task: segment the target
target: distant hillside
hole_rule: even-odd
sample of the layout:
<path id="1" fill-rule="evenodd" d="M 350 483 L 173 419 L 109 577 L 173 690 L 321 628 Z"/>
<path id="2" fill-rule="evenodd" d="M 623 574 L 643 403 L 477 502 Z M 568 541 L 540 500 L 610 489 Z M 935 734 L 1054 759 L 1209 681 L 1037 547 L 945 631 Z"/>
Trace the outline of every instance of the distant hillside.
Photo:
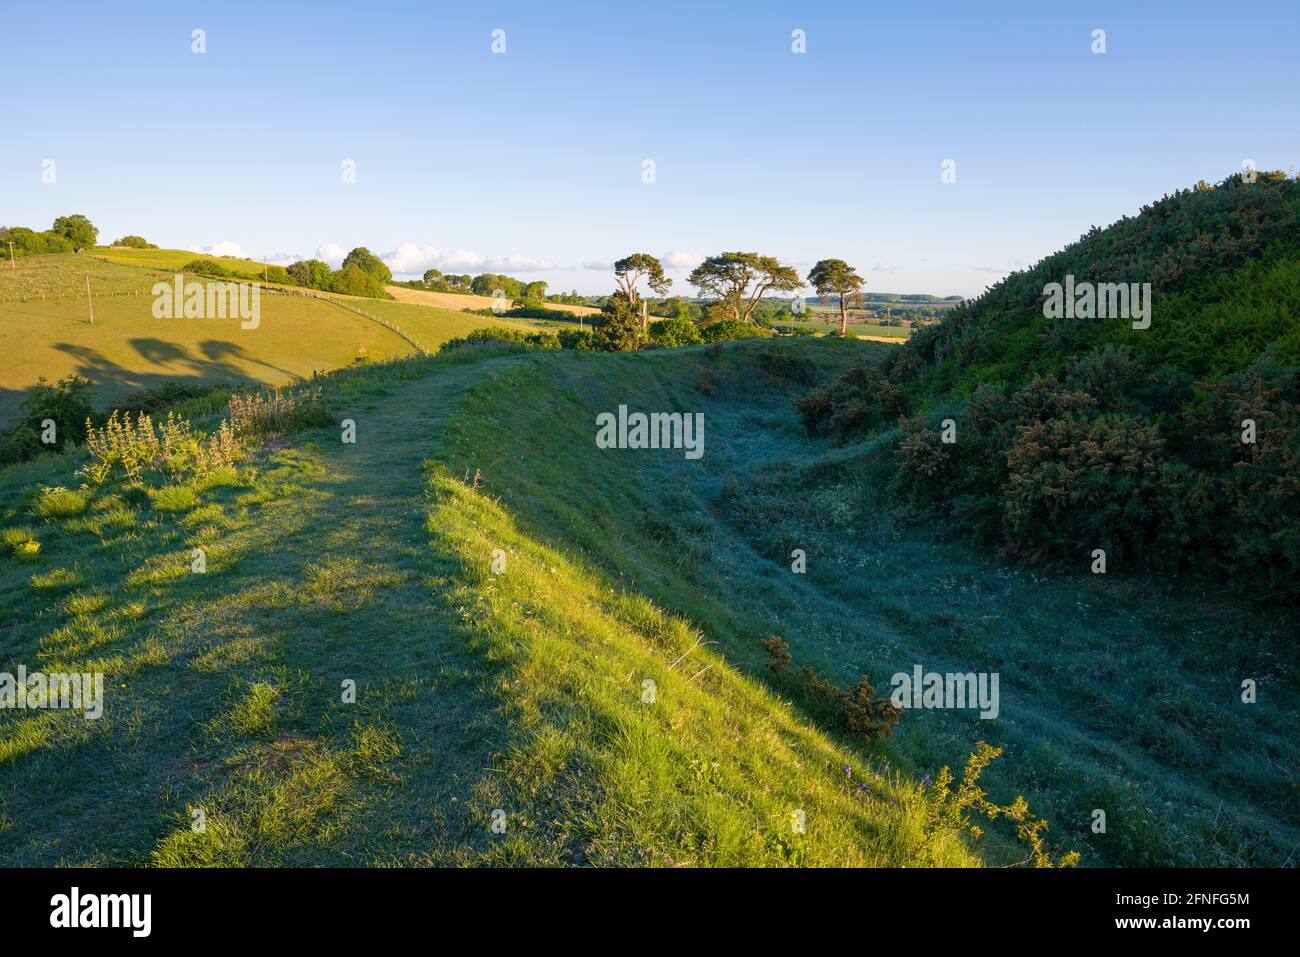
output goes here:
<path id="1" fill-rule="evenodd" d="M 1177 192 L 1104 229 L 1094 228 L 1069 247 L 1006 279 L 912 338 L 876 369 L 857 369 L 798 400 L 806 430 L 849 440 L 900 424 L 888 445 L 895 488 L 905 498 L 940 509 L 947 522 L 1030 562 L 1049 557 L 1090 569 L 1102 550 L 1110 572 L 1142 568 L 1233 578 L 1258 597 L 1300 597 L 1300 184 L 1279 173 L 1261 173 L 1253 183 L 1238 177 Z M 1098 315 L 1104 284 L 1122 284 L 1151 306 L 1147 315 Z M 1098 291 L 1090 310 L 1081 291 L 1071 316 L 1053 308 L 1053 283 Z M 1103 293 L 1108 306 L 1123 303 L 1111 288 Z"/>
<path id="2" fill-rule="evenodd" d="M 152 313 L 154 284 L 179 272 L 181 256 L 197 257 L 184 251 L 128 249 L 100 258 L 98 252 L 23 257 L 0 268 L 0 430 L 12 424 L 27 393 L 42 378 L 52 382 L 75 374 L 91 381 L 96 405 L 102 407 L 171 381 L 188 385 L 279 386 L 354 363 L 408 355 L 415 351 L 407 336 L 433 351 L 443 342 L 484 326 L 534 327 L 529 321 L 486 318 L 437 308 L 321 294 L 279 294 L 269 286 L 260 295 L 261 320 L 256 329 L 242 329 L 236 319 L 156 319 Z M 378 323 L 354 311 L 356 307 L 384 321 Z M 125 262 L 139 256 L 148 261 L 133 266 Z"/>

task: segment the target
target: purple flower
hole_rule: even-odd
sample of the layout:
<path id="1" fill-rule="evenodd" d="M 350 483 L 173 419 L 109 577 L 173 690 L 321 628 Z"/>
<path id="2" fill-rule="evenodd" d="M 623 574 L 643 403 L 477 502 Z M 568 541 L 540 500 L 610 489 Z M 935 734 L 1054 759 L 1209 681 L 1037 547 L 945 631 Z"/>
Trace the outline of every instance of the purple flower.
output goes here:
<path id="1" fill-rule="evenodd" d="M 842 768 L 847 775 L 851 775 L 851 767 L 847 764 Z"/>
<path id="2" fill-rule="evenodd" d="M 867 787 L 865 783 L 863 783 L 859 785 L 859 789 L 863 791 L 867 791 Z"/>
<path id="3" fill-rule="evenodd" d="M 931 776 L 927 773 L 924 777 L 922 783 L 924 787 L 929 787 L 932 782 Z"/>

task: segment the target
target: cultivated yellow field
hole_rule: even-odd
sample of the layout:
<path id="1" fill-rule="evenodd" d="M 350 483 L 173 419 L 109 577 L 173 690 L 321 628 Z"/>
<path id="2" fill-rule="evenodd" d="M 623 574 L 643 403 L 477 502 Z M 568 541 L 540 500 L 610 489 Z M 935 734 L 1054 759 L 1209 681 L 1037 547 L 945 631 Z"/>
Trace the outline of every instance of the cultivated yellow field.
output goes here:
<path id="1" fill-rule="evenodd" d="M 398 302 L 434 306 L 452 310 L 481 309 L 490 309 L 495 300 L 491 297 L 468 294 L 447 293 L 421 290 L 415 290 L 399 286 L 390 285 L 385 288 Z M 592 307 L 547 302 L 545 307 L 584 316 L 598 314 L 599 310 Z M 506 299 L 508 306 L 513 305 L 512 300 Z"/>

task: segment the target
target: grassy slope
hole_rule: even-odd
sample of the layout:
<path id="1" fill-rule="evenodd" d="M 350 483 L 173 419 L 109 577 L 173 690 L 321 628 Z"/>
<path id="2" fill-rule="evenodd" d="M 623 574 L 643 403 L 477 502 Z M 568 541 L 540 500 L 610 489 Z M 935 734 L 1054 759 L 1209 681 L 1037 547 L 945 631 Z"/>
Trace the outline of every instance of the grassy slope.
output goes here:
<path id="1" fill-rule="evenodd" d="M 167 277 L 155 268 L 178 269 L 196 256 L 181 250 L 97 250 L 95 255 L 111 253 L 112 263 L 87 255 L 66 254 L 19 259 L 17 270 L 0 267 L 0 396 L 0 428 L 13 413 L 39 376 L 51 382 L 76 372 L 95 383 L 98 403 L 103 405 L 166 380 L 209 383 L 236 382 L 278 386 L 351 364 L 363 346 L 372 361 L 411 354 L 413 346 L 390 330 L 359 315 L 313 298 L 262 293 L 262 322 L 256 329 L 243 330 L 235 320 L 159 320 L 152 317 L 152 285 Z M 540 323 L 473 316 L 441 309 L 382 301 L 336 297 L 398 324 L 429 349 L 483 326 L 535 327 Z M 84 288 L 90 275 L 96 322 L 90 325 Z"/>
<path id="2" fill-rule="evenodd" d="M 174 272 L 179 271 L 194 260 L 203 260 L 221 265 L 235 275 L 245 278 L 258 279 L 262 277 L 265 264 L 249 259 L 214 256 L 183 250 L 161 249 L 138 249 L 127 247 L 97 247 L 89 254 L 110 263 Z"/>
<path id="3" fill-rule="evenodd" d="M 1279 864 L 1300 841 L 1300 809 L 1292 782 L 1300 757 L 1296 735 L 1296 649 L 1287 642 L 1288 623 L 1205 593 L 1158 590 L 1148 581 L 1051 574 L 1004 564 L 922 529 L 905 527 L 884 492 L 891 476 L 860 468 L 870 449 L 830 449 L 803 438 L 786 403 L 792 386 L 754 367 L 749 344 L 712 361 L 706 351 L 631 357 L 565 357 L 553 366 L 478 387 L 452 448 L 454 471 L 481 469 L 486 487 L 538 535 L 554 536 L 661 604 L 689 616 L 729 658 L 751 673 L 762 673 L 761 635 L 781 634 L 796 657 L 845 684 L 864 673 L 881 689 L 896 670 L 999 671 L 1003 711 L 996 721 L 980 721 L 967 713 L 911 712 L 883 754 L 918 776 L 961 761 L 980 737 L 1007 749 L 987 777 L 999 799 L 1021 791 L 1052 822 L 1057 838 L 1093 864 Z M 595 415 L 622 402 L 641 409 L 700 409 L 706 412 L 708 452 L 699 463 L 655 453 L 594 452 L 589 445 Z M 863 348 L 852 343 L 795 341 L 780 344 L 822 361 L 827 374 Z M 1258 705 L 1247 707 L 1239 699 L 1241 676 L 1254 676 L 1265 690 Z M 788 556 L 794 547 L 808 551 L 808 574 L 791 575 Z M 708 399 L 694 390 L 707 369 L 723 383 Z M 1092 811 L 1107 811 L 1108 834 L 1091 833 Z"/>
<path id="4" fill-rule="evenodd" d="M 358 315 L 312 299 L 264 294 L 261 298 L 261 325 L 242 330 L 238 320 L 156 319 L 151 314 L 152 298 L 146 295 L 96 296 L 94 325 L 86 321 L 84 301 L 60 300 L 0 305 L 0 353 L 6 356 L 0 376 L 0 421 L 10 416 L 39 376 L 52 381 L 76 372 L 94 382 L 98 401 L 105 404 L 137 390 L 171 380 L 211 383 L 243 381 L 277 386 L 351 363 L 362 345 L 373 358 L 406 355 L 413 350 L 399 335 Z"/>
<path id="5" fill-rule="evenodd" d="M 589 567 L 523 532 L 503 506 L 423 456 L 440 453 L 440 439 L 466 389 L 568 358 L 525 355 L 473 365 L 421 360 L 436 373 L 406 383 L 366 369 L 332 385 L 341 412 L 358 421 L 358 444 L 344 447 L 328 429 L 271 455 L 234 487 L 204 490 L 202 507 L 181 516 L 103 494 L 81 518 L 33 522 L 22 495 L 38 481 L 71 483 L 68 462 L 48 460 L 4 473 L 5 526 L 25 520 L 44 542 L 36 564 L 3 559 L 6 666 L 104 668 L 110 675 L 106 718 L 94 723 L 65 713 L 0 713 L 0 817 L 5 863 L 462 863 L 837 864 L 974 863 L 953 837 L 924 838 L 911 783 L 867 772 L 855 750 L 834 743 L 757 681 L 734 670 L 709 647 L 694 648 L 691 628 Z M 487 545 L 510 551 L 508 572 L 498 577 L 486 571 Z M 202 543 L 209 551 L 207 575 L 187 575 L 188 550 Z M 658 703 L 641 704 L 641 676 L 659 680 Z M 493 808 L 507 810 L 507 834 L 493 836 L 488 825 Z M 358 682 L 357 704 L 339 704 L 340 681 Z M 789 816 L 797 808 L 807 815 L 808 834 L 793 836 Z M 205 834 L 189 830 L 194 807 L 208 814 Z"/>
<path id="6" fill-rule="evenodd" d="M 700 349 L 633 356 L 558 354 L 511 356 L 473 364 L 420 360 L 432 374 L 401 382 L 382 369 L 348 374 L 337 384 L 339 411 L 358 422 L 358 445 L 344 446 L 326 429 L 273 454 L 238 487 L 204 491 L 202 508 L 181 517 L 110 499 L 82 518 L 41 523 L 25 512 L 35 482 L 72 484 L 63 462 L 37 463 L 4 473 L 2 525 L 29 524 L 45 543 L 35 565 L 0 558 L 6 666 L 103 661 L 112 673 L 106 719 L 0 713 L 0 820 L 7 862 L 316 863 L 962 863 L 973 858 L 949 836 L 925 849 L 913 781 L 987 738 L 1009 751 L 985 776 L 995 799 L 1022 790 L 1053 825 L 1053 842 L 1083 850 L 1086 863 L 1278 863 L 1297 842 L 1296 805 L 1277 766 L 1296 767 L 1293 662 L 1268 658 L 1271 636 L 1203 596 L 1148 594 L 1135 584 L 1046 577 L 997 564 L 879 516 L 858 526 L 844 496 L 875 500 L 868 482 L 803 496 L 805 468 L 835 475 L 840 452 L 802 440 L 787 402 L 794 385 L 764 372 L 753 356 L 773 345 L 745 343 L 716 354 Z M 912 663 L 1002 670 L 1002 719 L 990 723 L 942 712 L 908 713 L 893 741 L 867 748 L 821 730 L 766 677 L 757 638 L 775 632 L 789 639 L 795 657 L 844 682 L 864 672 L 885 688 L 889 672 Z M 624 402 L 645 410 L 704 410 L 707 455 L 595 450 L 594 415 Z M 784 342 L 831 373 L 886 346 L 820 340 Z M 1261 678 L 1261 705 L 1244 717 L 1229 712 L 1240 668 Z M 197 542 L 210 548 L 207 576 L 186 575 L 185 557 Z M 1008 860 L 1006 841 L 995 831 L 978 850 L 994 863 Z M 784 557 L 792 546 L 809 549 L 809 574 L 793 576 Z M 208 834 L 191 835 L 187 807 L 208 812 Z M 1108 809 L 1109 835 L 1088 832 L 1093 807 Z M 338 704 L 343 678 L 362 689 L 356 706 Z M 489 833 L 492 808 L 509 812 L 507 834 Z M 792 837 L 789 812 L 805 810 L 809 834 Z M 505 575 L 488 571 L 493 549 L 507 552 Z M 642 680 L 657 681 L 657 703 L 641 703 Z M 695 391 L 704 378 L 718 382 L 711 397 Z"/>
<path id="7" fill-rule="evenodd" d="M 144 296 L 162 276 L 153 271 L 124 267 L 84 254 L 56 254 L 42 256 L 22 257 L 0 263 L 0 305 L 56 299 L 79 300 L 79 314 L 84 318 L 86 314 L 86 281 L 89 276 L 92 294 L 96 297 L 132 294 Z"/>

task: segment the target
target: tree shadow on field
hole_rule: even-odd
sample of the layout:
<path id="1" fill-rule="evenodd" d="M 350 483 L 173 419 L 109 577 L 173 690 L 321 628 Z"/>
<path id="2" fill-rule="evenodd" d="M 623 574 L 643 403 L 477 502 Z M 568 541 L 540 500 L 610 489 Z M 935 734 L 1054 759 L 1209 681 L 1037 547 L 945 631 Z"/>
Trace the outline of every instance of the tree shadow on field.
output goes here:
<path id="1" fill-rule="evenodd" d="M 126 366 L 94 348 L 67 342 L 53 343 L 52 347 L 72 357 L 76 366 L 68 373 L 85 377 L 95 386 L 94 404 L 100 408 L 106 408 L 135 392 L 157 388 L 166 382 L 199 385 L 229 384 L 268 387 L 285 380 L 291 382 L 302 378 L 290 371 L 252 356 L 241 345 L 217 340 L 200 342 L 197 353 L 182 345 L 151 337 L 131 338 L 127 343 L 144 362 L 161 369 L 155 372 Z M 27 390 L 0 390 L 0 428 L 14 415 Z M 248 366 L 260 367 L 275 375 L 260 375 Z M 47 375 L 46 379 L 58 379 L 61 375 Z"/>

